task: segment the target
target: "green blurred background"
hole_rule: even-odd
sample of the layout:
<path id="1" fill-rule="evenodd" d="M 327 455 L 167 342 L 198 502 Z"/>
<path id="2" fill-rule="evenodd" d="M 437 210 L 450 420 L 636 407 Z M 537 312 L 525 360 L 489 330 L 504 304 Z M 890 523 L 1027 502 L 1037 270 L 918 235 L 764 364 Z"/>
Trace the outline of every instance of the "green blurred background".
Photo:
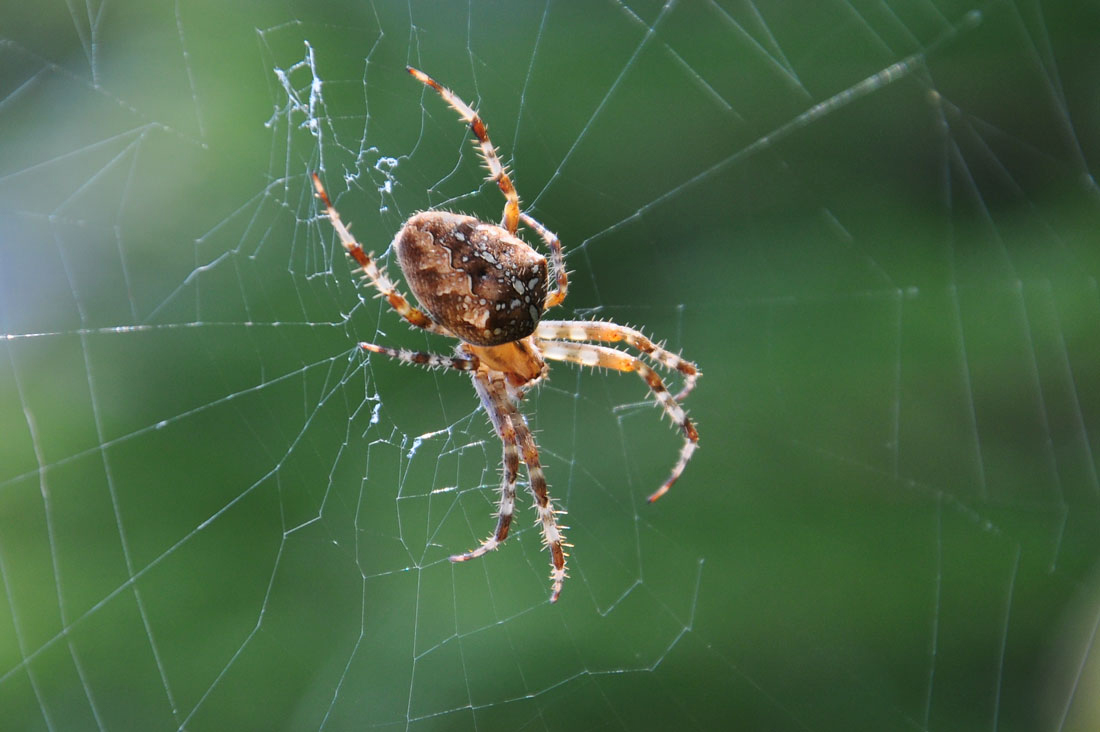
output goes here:
<path id="1" fill-rule="evenodd" d="M 0 9 L 0 627 L 0 729 L 417 729 L 1089 730 L 1097 728 L 1100 513 L 1100 290 L 1097 286 L 1100 9 L 1088 2 L 702 2 L 119 2 L 108 4 L 4 4 Z M 410 213 L 434 206 L 497 219 L 502 203 L 453 112 L 404 73 L 406 63 L 423 68 L 481 110 L 531 212 L 562 237 L 572 275 L 570 297 L 554 318 L 602 318 L 638 326 L 698 362 L 706 375 L 688 405 L 702 432 L 701 449 L 671 494 L 652 507 L 643 502 L 674 462 L 680 442 L 634 377 L 559 366 L 526 404 L 574 548 L 562 601 L 549 606 L 546 556 L 527 520 L 499 553 L 456 567 L 445 560 L 490 532 L 501 451 L 465 377 L 363 359 L 357 340 L 445 351 L 449 343 L 412 332 L 356 282 L 310 192 L 306 173 L 318 169 L 360 240 L 380 254 Z"/>

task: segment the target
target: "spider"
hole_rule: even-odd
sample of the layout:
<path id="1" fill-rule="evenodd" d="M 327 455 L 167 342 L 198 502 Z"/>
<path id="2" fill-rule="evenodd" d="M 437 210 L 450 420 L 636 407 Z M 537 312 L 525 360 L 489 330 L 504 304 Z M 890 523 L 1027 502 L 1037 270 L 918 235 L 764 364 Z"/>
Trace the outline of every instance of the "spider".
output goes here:
<path id="1" fill-rule="evenodd" d="M 693 388 L 700 374 L 696 365 L 656 344 L 638 330 L 608 321 L 541 320 L 543 313 L 565 300 L 568 284 L 561 243 L 556 235 L 521 209 L 518 194 L 490 139 L 482 118 L 455 94 L 418 69 L 406 67 L 412 76 L 438 93 L 473 131 L 485 168 L 506 199 L 501 224 L 486 223 L 474 217 L 445 211 L 422 211 L 409 217 L 391 243 L 408 286 L 423 310 L 412 305 L 343 224 L 317 173 L 311 174 L 314 187 L 343 246 L 367 280 L 410 325 L 431 333 L 458 339 L 454 357 L 361 343 L 357 347 L 410 364 L 469 372 L 475 390 L 503 446 L 503 472 L 495 531 L 475 549 L 449 557 L 452 562 L 463 562 L 486 554 L 506 539 L 513 517 L 519 462 L 524 462 L 545 546 L 549 549 L 551 565 L 551 602 L 557 602 L 566 576 L 566 543 L 551 500 L 534 438 L 519 405 L 526 393 L 548 375 L 548 359 L 639 374 L 662 409 L 683 432 L 684 443 L 671 474 L 648 499 L 651 503 L 665 494 L 681 474 L 698 445 L 698 431 L 680 404 Z M 621 350 L 584 341 L 623 342 L 659 366 L 682 374 L 683 388 L 674 397 L 653 368 L 642 359 Z M 548 260 L 515 235 L 520 222 L 537 234 L 548 248 L 555 285 L 549 288 Z"/>

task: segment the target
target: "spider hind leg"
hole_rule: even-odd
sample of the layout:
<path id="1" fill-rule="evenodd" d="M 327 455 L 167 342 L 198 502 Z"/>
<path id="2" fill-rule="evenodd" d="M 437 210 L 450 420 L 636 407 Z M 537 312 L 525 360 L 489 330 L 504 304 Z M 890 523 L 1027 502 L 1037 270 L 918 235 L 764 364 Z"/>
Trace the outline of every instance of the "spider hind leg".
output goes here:
<path id="1" fill-rule="evenodd" d="M 373 258 L 371 254 L 366 252 L 342 221 L 323 185 L 318 174 L 314 172 L 311 177 L 316 196 L 324 205 L 326 213 L 346 252 L 356 263 L 364 276 L 378 292 L 382 296 L 386 299 L 392 309 L 404 318 L 409 324 L 435 334 L 450 335 L 448 331 L 434 322 L 423 312 L 410 304 L 395 284 Z"/>
<path id="2" fill-rule="evenodd" d="M 489 173 L 488 179 L 496 183 L 506 199 L 506 203 L 501 224 L 511 235 L 516 233 L 520 216 L 519 199 L 518 194 L 488 135 L 487 127 L 477 112 L 470 107 L 449 89 L 443 86 L 423 72 L 411 67 L 406 67 L 407 71 L 419 81 L 435 90 L 449 106 L 453 108 L 470 128 L 478 140 L 484 164 Z"/>

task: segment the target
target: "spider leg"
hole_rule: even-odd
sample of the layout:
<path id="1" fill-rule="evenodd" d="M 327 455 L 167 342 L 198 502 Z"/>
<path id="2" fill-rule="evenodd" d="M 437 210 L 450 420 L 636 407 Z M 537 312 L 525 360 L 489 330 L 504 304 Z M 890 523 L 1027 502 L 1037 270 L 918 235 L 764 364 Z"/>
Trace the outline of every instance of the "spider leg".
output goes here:
<path id="1" fill-rule="evenodd" d="M 426 74 L 412 67 L 407 67 L 407 71 L 416 79 L 437 91 L 444 100 L 459 114 L 463 121 L 467 123 L 478 140 L 484 164 L 489 172 L 489 179 L 496 183 L 506 198 L 506 202 L 501 225 L 512 234 L 516 232 L 520 216 L 518 194 L 488 135 L 486 126 L 478 114 L 451 91 L 437 82 Z"/>
<path id="2" fill-rule="evenodd" d="M 518 476 L 519 455 L 516 434 L 512 420 L 503 401 L 508 397 L 492 384 L 484 371 L 476 371 L 471 374 L 475 389 L 503 444 L 503 453 L 502 462 L 504 470 L 500 489 L 501 495 L 497 515 L 497 524 L 493 533 L 476 548 L 468 552 L 450 557 L 451 562 L 462 562 L 479 557 L 497 548 L 507 537 L 514 512 L 517 474 Z"/>
<path id="3" fill-rule="evenodd" d="M 317 173 L 312 173 L 312 180 L 317 196 L 325 206 L 327 215 L 348 255 L 356 261 L 365 276 L 396 312 L 412 325 L 436 334 L 451 336 L 450 332 L 435 323 L 424 313 L 410 304 L 397 288 L 395 284 L 373 260 L 352 235 L 341 219 L 326 192 Z"/>
<path id="4" fill-rule="evenodd" d="M 679 371 L 684 377 L 683 389 L 674 397 L 677 402 L 683 401 L 693 389 L 698 378 L 701 374 L 696 365 L 654 343 L 638 330 L 613 323 L 594 321 L 565 321 L 543 320 L 537 327 L 535 336 L 541 339 L 582 341 L 623 342 L 669 369 Z"/>
<path id="5" fill-rule="evenodd" d="M 557 524 L 545 477 L 541 467 L 537 445 L 525 420 L 509 391 L 502 373 L 482 369 L 472 374 L 475 386 L 481 399 L 505 445 L 505 472 L 497 528 L 493 535 L 479 547 L 466 554 L 451 557 L 451 561 L 463 561 L 483 554 L 495 548 L 506 537 L 514 509 L 515 479 L 519 462 L 512 463 L 517 446 L 528 474 L 528 489 L 534 499 L 540 522 L 544 545 L 549 549 L 552 567 L 551 576 L 552 583 L 551 604 L 558 600 L 566 576 L 566 545 L 561 527 Z"/>
<path id="6" fill-rule="evenodd" d="M 550 602 L 555 603 L 559 598 L 564 581 L 567 576 L 566 565 L 565 538 L 556 520 L 556 514 L 549 496 L 546 479 L 540 464 L 538 447 L 522 413 L 518 409 L 513 401 L 505 394 L 504 404 L 512 421 L 522 453 L 522 458 L 527 467 L 529 482 L 528 489 L 534 499 L 543 537 L 543 544 L 549 549 L 552 567 L 551 572 L 552 590 Z M 502 391 L 505 386 L 501 383 Z"/>
<path id="7" fill-rule="evenodd" d="M 384 355 L 407 364 L 424 366 L 430 369 L 437 368 L 449 368 L 464 371 L 476 371 L 481 363 L 476 356 L 469 355 L 462 358 L 443 356 L 420 351 L 414 351 L 406 349 L 396 349 L 364 342 L 357 344 L 359 348 L 367 351 Z"/>
<path id="8" fill-rule="evenodd" d="M 697 446 L 699 436 L 696 428 L 675 397 L 670 394 L 657 373 L 638 358 L 612 348 L 592 344 L 537 340 L 538 345 L 545 358 L 576 363 L 587 366 L 608 368 L 623 372 L 636 371 L 650 389 L 659 404 L 684 433 L 685 439 L 679 458 L 668 479 L 647 500 L 652 503 L 665 494 L 682 473 Z"/>
<path id="9" fill-rule="evenodd" d="M 557 282 L 556 288 L 548 293 L 543 308 L 545 310 L 558 305 L 565 299 L 568 287 L 568 279 L 565 267 L 561 244 L 557 235 L 550 231 L 542 224 L 526 213 L 521 213 L 520 217 L 524 224 L 537 232 L 547 245 L 551 253 L 551 263 Z"/>

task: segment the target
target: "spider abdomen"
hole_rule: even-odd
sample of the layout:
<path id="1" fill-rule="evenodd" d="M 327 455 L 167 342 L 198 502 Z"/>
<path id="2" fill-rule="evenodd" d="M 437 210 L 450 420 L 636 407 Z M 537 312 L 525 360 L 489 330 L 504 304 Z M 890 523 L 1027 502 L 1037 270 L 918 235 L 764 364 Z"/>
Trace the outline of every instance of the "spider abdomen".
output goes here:
<path id="1" fill-rule="evenodd" d="M 401 268 L 412 292 L 431 318 L 468 343 L 483 346 L 498 345 L 523 338 L 533 333 L 541 315 L 547 292 L 547 260 L 522 241 L 502 227 L 480 221 L 474 217 L 440 211 L 418 213 L 410 218 L 396 236 L 393 244 Z"/>

